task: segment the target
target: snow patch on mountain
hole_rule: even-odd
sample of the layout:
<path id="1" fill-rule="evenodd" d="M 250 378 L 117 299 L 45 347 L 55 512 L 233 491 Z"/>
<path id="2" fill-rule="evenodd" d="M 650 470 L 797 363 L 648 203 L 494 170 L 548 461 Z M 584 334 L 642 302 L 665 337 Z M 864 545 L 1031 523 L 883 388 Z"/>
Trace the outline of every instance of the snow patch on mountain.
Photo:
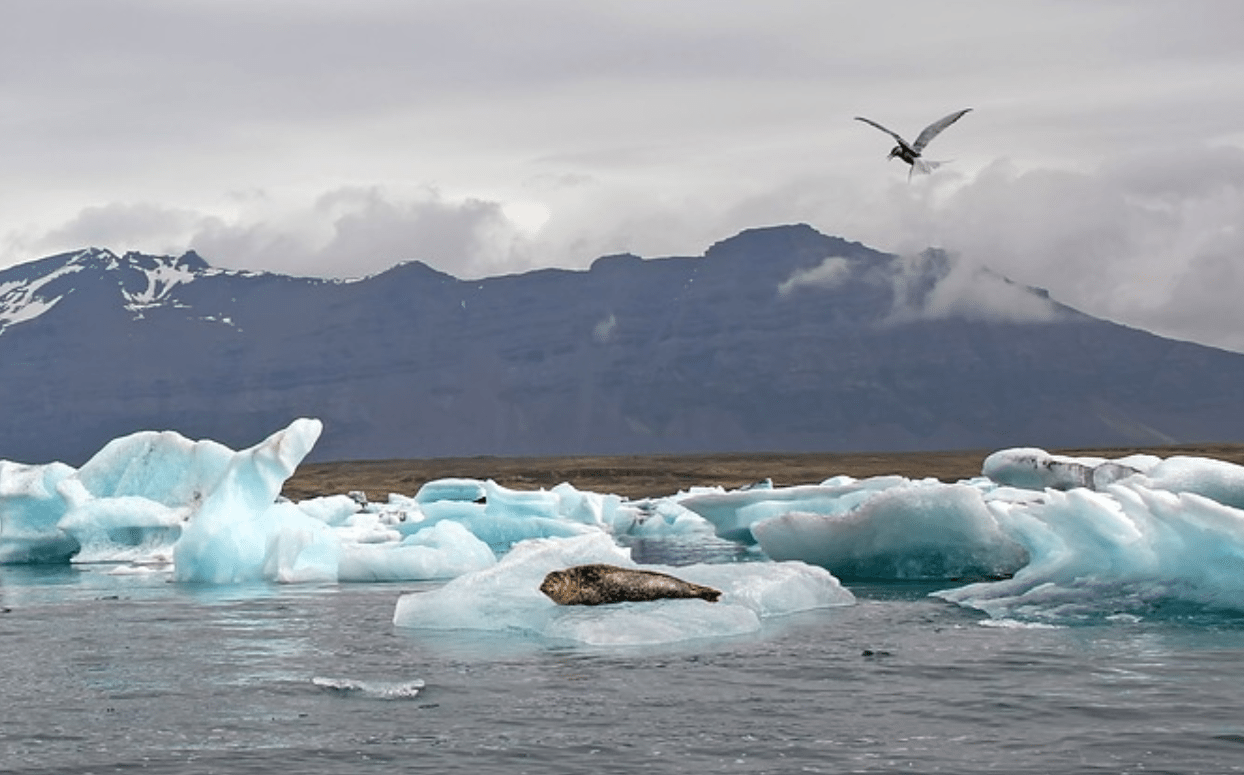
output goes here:
<path id="1" fill-rule="evenodd" d="M 161 262 L 155 268 L 145 271 L 146 286 L 136 291 L 122 290 L 127 310 L 141 314 L 142 310 L 169 305 L 184 307 L 190 306 L 179 302 L 171 295 L 180 284 L 192 282 L 196 277 L 196 273 L 184 267 Z"/>
<path id="2" fill-rule="evenodd" d="M 36 319 L 54 307 L 63 299 L 65 294 L 51 294 L 45 292 L 46 287 L 61 278 L 81 271 L 86 267 L 78 258 L 93 258 L 101 254 L 112 255 L 108 252 L 90 248 L 77 253 L 60 267 L 48 273 L 35 277 L 0 282 L 0 336 L 10 327 Z"/>

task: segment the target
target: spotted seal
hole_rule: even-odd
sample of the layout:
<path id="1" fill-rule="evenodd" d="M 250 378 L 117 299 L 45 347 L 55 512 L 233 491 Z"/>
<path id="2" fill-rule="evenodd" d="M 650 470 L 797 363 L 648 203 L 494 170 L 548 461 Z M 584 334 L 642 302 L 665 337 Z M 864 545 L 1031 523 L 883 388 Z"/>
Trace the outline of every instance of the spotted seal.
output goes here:
<path id="1" fill-rule="evenodd" d="M 550 572 L 540 586 L 540 591 L 560 605 L 597 605 L 624 602 L 640 602 L 671 598 L 697 598 L 716 603 L 721 594 L 719 590 L 691 583 L 667 574 L 651 571 L 624 568 L 606 564 L 587 564 Z"/>

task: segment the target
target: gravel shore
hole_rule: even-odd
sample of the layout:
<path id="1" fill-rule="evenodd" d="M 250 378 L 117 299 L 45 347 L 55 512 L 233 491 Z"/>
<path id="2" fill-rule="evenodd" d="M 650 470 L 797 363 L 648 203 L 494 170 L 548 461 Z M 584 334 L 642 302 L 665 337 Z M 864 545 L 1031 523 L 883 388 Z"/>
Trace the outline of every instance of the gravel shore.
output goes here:
<path id="1" fill-rule="evenodd" d="M 414 495 L 425 481 L 449 477 L 489 479 L 511 489 L 541 489 L 567 482 L 579 489 L 634 498 L 667 496 L 693 486 L 721 486 L 731 490 L 770 477 L 777 486 L 817 483 L 841 473 L 859 478 L 896 473 L 913 479 L 931 477 L 951 482 L 979 475 L 984 458 L 994 450 L 936 452 L 658 455 L 633 456 L 483 457 L 330 462 L 303 464 L 286 483 L 282 494 L 294 500 L 357 491 L 365 492 L 371 501 L 384 501 L 390 493 Z M 1215 458 L 1244 465 L 1244 444 L 1221 444 L 1048 450 L 1062 454 L 1116 458 L 1143 451 L 1163 457 L 1186 455 Z"/>

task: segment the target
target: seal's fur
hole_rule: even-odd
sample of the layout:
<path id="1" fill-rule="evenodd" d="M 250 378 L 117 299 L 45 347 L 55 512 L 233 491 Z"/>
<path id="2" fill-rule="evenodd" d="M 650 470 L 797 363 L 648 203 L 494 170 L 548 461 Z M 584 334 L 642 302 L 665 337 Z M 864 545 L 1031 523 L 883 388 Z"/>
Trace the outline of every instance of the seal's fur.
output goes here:
<path id="1" fill-rule="evenodd" d="M 624 568 L 606 564 L 587 564 L 549 572 L 539 588 L 544 594 L 560 605 L 596 605 L 626 602 L 640 602 L 671 598 L 697 598 L 716 603 L 721 594 L 719 590 L 691 583 L 667 574 L 651 571 Z"/>

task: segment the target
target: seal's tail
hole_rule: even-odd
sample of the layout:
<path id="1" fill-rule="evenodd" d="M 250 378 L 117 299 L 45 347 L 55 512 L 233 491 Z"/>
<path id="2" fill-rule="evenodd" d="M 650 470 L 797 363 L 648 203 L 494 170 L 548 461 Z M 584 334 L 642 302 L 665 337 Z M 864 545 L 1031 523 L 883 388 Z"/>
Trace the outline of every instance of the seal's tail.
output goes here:
<path id="1" fill-rule="evenodd" d="M 698 597 L 707 601 L 707 602 L 714 603 L 718 601 L 722 593 L 718 590 L 708 587 L 696 585 L 696 591 Z"/>

